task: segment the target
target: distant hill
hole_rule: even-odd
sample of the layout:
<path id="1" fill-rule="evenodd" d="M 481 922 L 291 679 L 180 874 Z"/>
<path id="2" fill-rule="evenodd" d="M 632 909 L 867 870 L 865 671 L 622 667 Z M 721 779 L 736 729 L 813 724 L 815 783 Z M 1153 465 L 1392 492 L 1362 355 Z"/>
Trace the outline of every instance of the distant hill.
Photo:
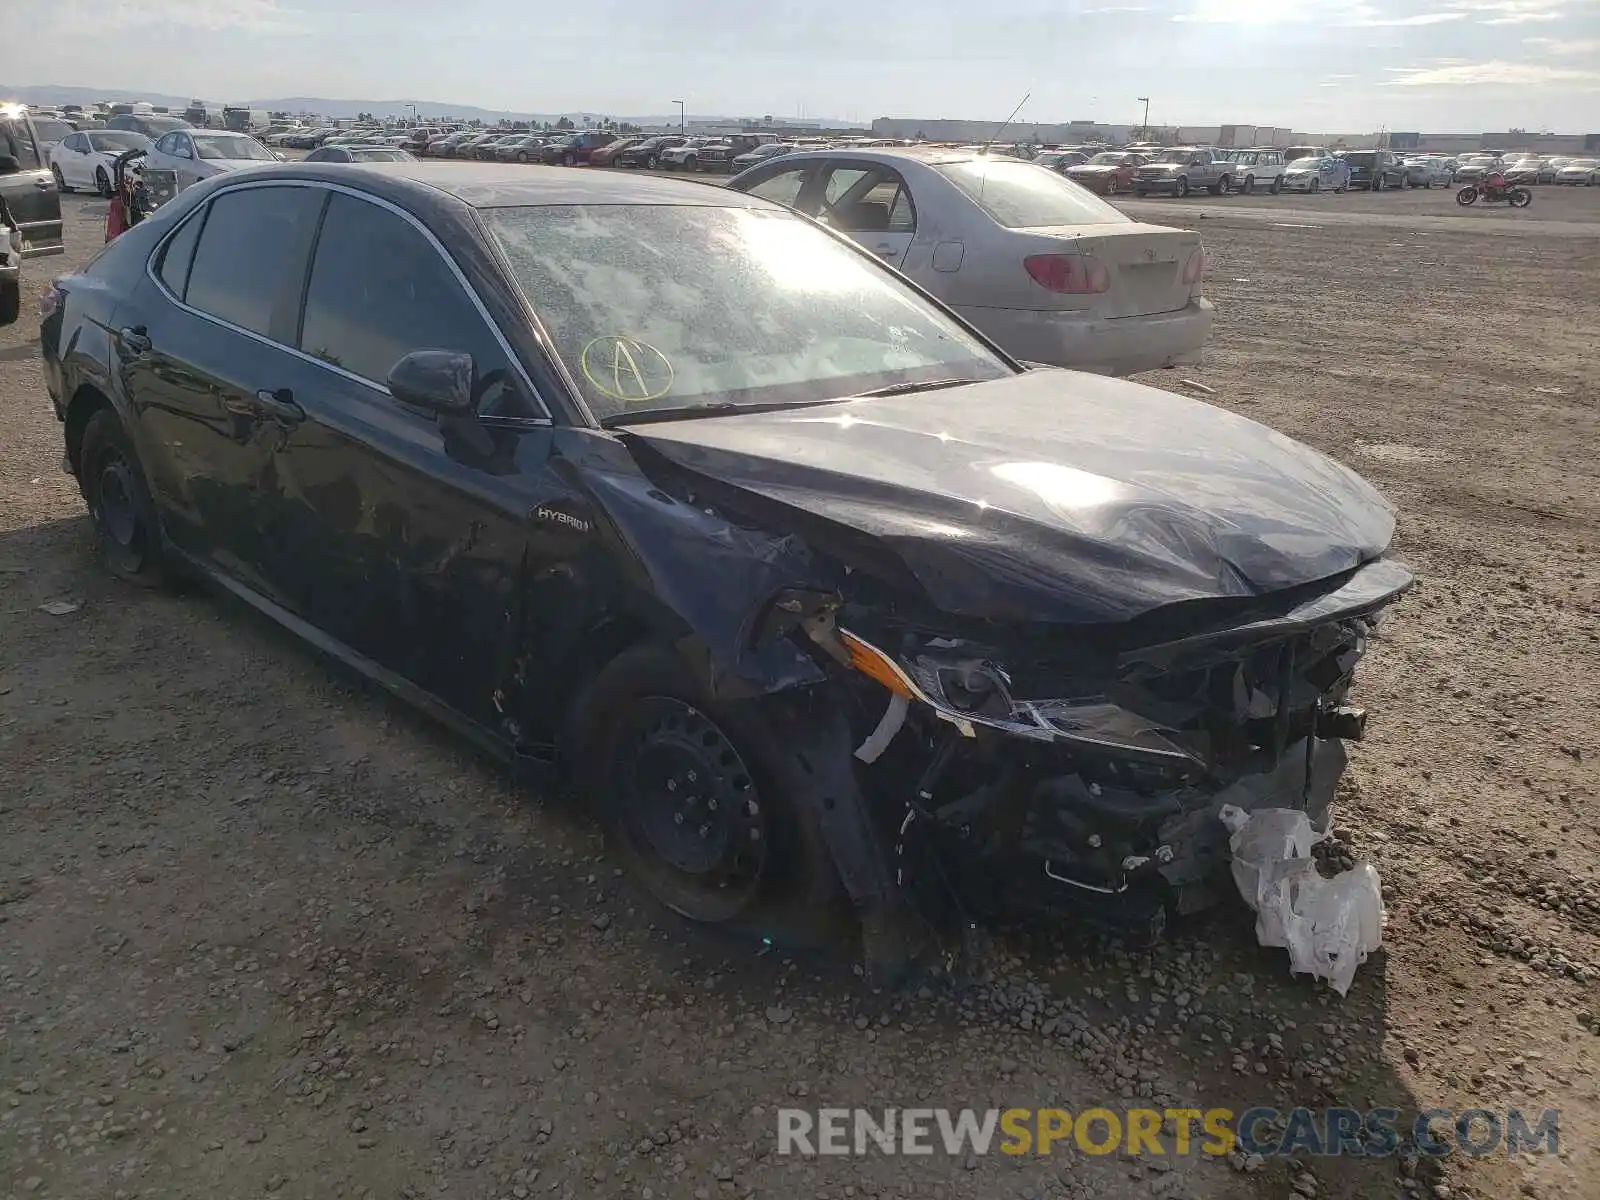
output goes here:
<path id="1" fill-rule="evenodd" d="M 433 101 L 338 99 L 302 96 L 246 99 L 204 100 L 209 105 L 233 104 L 278 111 L 315 113 L 334 119 L 349 119 L 366 112 L 381 118 L 410 116 L 414 106 L 419 116 L 494 123 L 503 120 L 553 122 L 566 115 L 580 125 L 588 118 L 611 117 L 618 121 L 647 126 L 676 124 L 678 114 L 620 115 L 587 110 L 568 110 L 564 112 L 541 112 L 494 110 L 474 106 Z M 0 97 L 30 104 L 57 105 L 71 103 L 87 105 L 103 100 L 142 101 L 179 110 L 188 106 L 191 98 L 130 88 L 88 87 L 60 85 L 9 86 L 0 83 Z M 850 128 L 852 123 L 823 118 L 807 121 L 831 128 Z M 694 120 L 734 120 L 718 114 L 690 113 Z"/>

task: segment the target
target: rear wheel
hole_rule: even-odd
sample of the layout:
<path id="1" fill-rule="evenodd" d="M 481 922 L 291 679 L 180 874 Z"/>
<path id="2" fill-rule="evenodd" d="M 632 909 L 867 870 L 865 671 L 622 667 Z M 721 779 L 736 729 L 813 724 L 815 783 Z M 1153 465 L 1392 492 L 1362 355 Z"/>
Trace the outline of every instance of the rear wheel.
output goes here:
<path id="1" fill-rule="evenodd" d="M 52 164 L 50 169 L 58 191 L 64 194 L 74 191 L 66 183 L 59 166 Z"/>
<path id="2" fill-rule="evenodd" d="M 100 195 L 107 198 L 112 197 L 113 191 L 111 179 L 104 167 L 96 167 L 96 185 Z"/>
<path id="3" fill-rule="evenodd" d="M 1253 175 L 1247 175 L 1244 180 L 1241 191 L 1245 195 L 1252 195 L 1255 187 L 1255 179 Z"/>
<path id="4" fill-rule="evenodd" d="M 530 160 L 528 153 L 525 151 L 519 151 L 517 155 L 517 161 L 523 164 L 528 164 Z"/>
<path id="5" fill-rule="evenodd" d="M 1179 177 L 1175 186 L 1175 194 L 1177 198 L 1186 198 L 1189 192 L 1189 183 L 1186 177 Z"/>
<path id="6" fill-rule="evenodd" d="M 1212 194 L 1219 196 L 1226 196 L 1231 190 L 1232 182 L 1229 176 L 1225 175 L 1219 179 L 1217 184 L 1212 187 Z"/>
<path id="7" fill-rule="evenodd" d="M 1116 177 L 1112 176 L 1107 178 L 1106 187 L 1106 195 L 1111 196 L 1118 194 L 1119 189 Z"/>
<path id="8" fill-rule="evenodd" d="M 90 419 L 83 434 L 78 457 L 78 476 L 81 490 L 93 520 L 99 552 L 108 570 L 122 579 L 141 586 L 157 586 L 166 580 L 161 561 L 159 528 L 152 500 L 136 452 L 116 413 L 103 408 Z"/>
<path id="9" fill-rule="evenodd" d="M 1283 185 L 1282 177 L 1279 176 L 1274 178 L 1270 187 L 1270 194 L 1277 195 L 1281 193 Z"/>
<path id="10" fill-rule="evenodd" d="M 1370 191 L 1375 193 L 1383 191 L 1383 180 L 1381 176 L 1375 176 L 1370 185 Z"/>
<path id="11" fill-rule="evenodd" d="M 657 169 L 659 166 L 659 156 L 653 153 L 648 156 L 645 166 L 649 169 Z"/>
<path id="12" fill-rule="evenodd" d="M 758 701 L 724 703 L 704 694 L 673 650 L 646 644 L 624 652 L 602 669 L 578 700 L 570 741 L 580 785 L 597 803 L 622 860 L 658 901 L 692 921 L 751 933 L 777 929 L 828 909 L 839 894 L 837 878 L 817 824 L 792 798 L 788 785 L 804 767 Z"/>

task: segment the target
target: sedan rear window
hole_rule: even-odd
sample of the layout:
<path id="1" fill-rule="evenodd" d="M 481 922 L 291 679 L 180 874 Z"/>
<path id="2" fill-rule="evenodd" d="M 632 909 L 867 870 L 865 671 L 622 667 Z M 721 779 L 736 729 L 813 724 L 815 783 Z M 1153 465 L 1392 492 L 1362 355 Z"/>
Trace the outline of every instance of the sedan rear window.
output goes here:
<path id="1" fill-rule="evenodd" d="M 591 410 L 601 419 L 747 405 L 802 404 L 845 397 L 881 387 L 955 378 L 978 381 L 1002 378 L 1013 371 L 977 338 L 861 253 L 787 212 L 700 206 L 598 205 L 486 209 L 482 215 L 509 260 L 515 280 L 544 324 Z"/>
<path id="2" fill-rule="evenodd" d="M 1022 161 L 988 158 L 974 158 L 966 161 L 939 164 L 934 167 L 998 223 L 1008 228 L 1028 228 L 1129 222 L 1129 218 L 1085 189 L 1052 172 Z"/>
<path id="3" fill-rule="evenodd" d="M 74 128 L 65 121 L 54 119 L 35 117 L 33 122 L 36 133 L 42 141 L 51 142 L 59 141 L 74 133 Z"/>

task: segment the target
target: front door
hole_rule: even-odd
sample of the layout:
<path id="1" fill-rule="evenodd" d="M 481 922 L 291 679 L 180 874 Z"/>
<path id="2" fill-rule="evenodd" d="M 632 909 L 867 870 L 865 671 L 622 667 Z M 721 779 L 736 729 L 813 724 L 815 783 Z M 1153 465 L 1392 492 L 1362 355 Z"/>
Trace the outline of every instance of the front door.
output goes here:
<path id="1" fill-rule="evenodd" d="M 8 160 L 0 170 L 0 197 L 22 237 L 24 258 L 64 253 L 60 193 L 41 153 L 30 121 L 25 112 L 10 110 L 0 114 L 0 156 Z"/>
<path id="2" fill-rule="evenodd" d="M 274 448 L 269 502 L 273 509 L 270 569 L 297 613 L 354 650 L 514 741 L 517 735 L 506 698 L 519 690 L 512 678 L 532 615 L 526 606 L 550 564 L 570 555 L 574 541 L 570 525 L 535 518 L 540 511 L 569 511 L 575 493 L 549 469 L 552 427 L 542 404 L 441 250 L 409 217 L 346 192 L 331 196 L 305 287 L 299 347 L 305 356 L 290 363 L 281 384 L 304 410 L 305 420 Z M 475 367 L 475 413 L 445 416 L 399 403 L 384 382 L 392 366 L 406 354 L 423 348 L 470 353 Z"/>
<path id="3" fill-rule="evenodd" d="M 324 192 L 290 186 L 254 186 L 226 189 L 188 217 L 158 250 L 153 263 L 159 284 L 147 278 L 112 318 L 124 389 L 135 410 L 136 434 L 153 493 L 171 538 L 181 549 L 270 594 L 270 583 L 260 568 L 264 531 L 262 497 L 272 462 L 272 450 L 294 424 L 295 412 L 271 394 L 282 383 L 282 362 L 293 357 L 281 347 L 292 344 L 294 308 L 307 251 Z"/>

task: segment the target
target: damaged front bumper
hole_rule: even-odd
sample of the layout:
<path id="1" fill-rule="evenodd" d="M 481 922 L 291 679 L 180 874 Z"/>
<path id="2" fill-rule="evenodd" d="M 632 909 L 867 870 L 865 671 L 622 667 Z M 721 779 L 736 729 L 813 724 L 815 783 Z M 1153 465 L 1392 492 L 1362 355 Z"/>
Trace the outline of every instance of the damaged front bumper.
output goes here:
<path id="1" fill-rule="evenodd" d="M 893 819 L 889 838 L 898 883 L 914 892 L 949 891 L 964 911 L 992 914 L 1058 908 L 1121 930 L 1159 930 L 1167 917 L 1204 908 L 1226 891 L 1216 886 L 1229 855 L 1220 809 L 1301 809 L 1320 829 L 1348 759 L 1342 742 L 1361 738 L 1366 714 L 1345 704 L 1355 667 L 1384 608 L 1413 582 L 1406 567 L 1381 559 L 1353 573 L 1341 584 L 1275 613 L 1107 654 L 1076 679 L 1046 663 L 1005 669 L 982 648 L 958 638 L 917 636 L 885 630 L 872 642 L 842 627 L 836 633 L 850 667 L 889 690 L 889 705 L 856 750 L 880 806 Z M 1022 700 L 1053 679 L 1066 699 Z"/>

